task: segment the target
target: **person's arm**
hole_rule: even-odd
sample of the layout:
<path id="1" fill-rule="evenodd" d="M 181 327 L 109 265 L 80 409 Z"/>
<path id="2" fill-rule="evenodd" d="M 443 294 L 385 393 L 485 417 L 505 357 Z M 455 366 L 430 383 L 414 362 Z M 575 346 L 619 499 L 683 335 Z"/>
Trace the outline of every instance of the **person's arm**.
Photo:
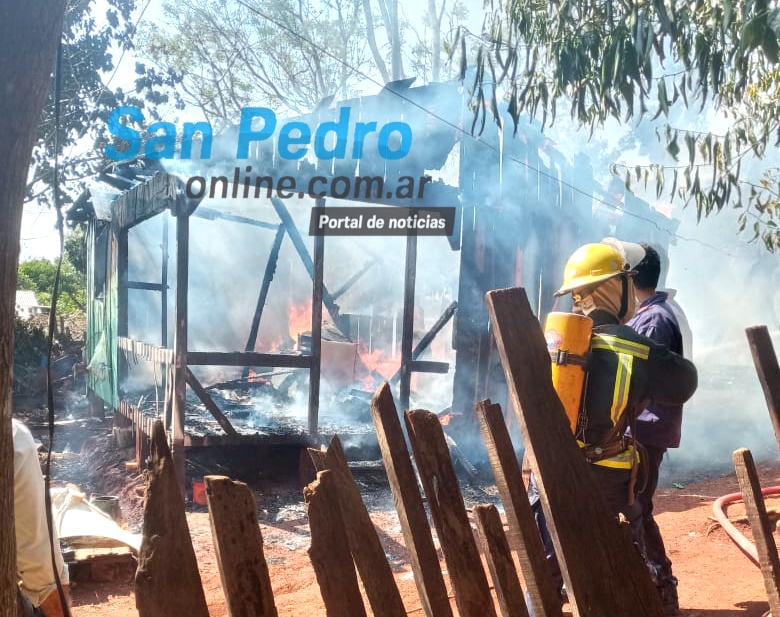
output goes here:
<path id="1" fill-rule="evenodd" d="M 27 428 L 20 422 L 13 420 L 14 467 L 14 486 L 15 528 L 17 555 L 17 570 L 21 583 L 21 589 L 33 604 L 40 607 L 47 599 L 52 607 L 61 601 L 50 597 L 58 595 L 52 563 L 52 552 L 46 517 L 45 486 L 33 437 Z M 58 537 L 54 529 L 54 557 L 60 580 L 63 585 L 69 584 L 68 571 L 61 554 Z M 50 614 L 57 617 L 56 611 Z"/>
<path id="2" fill-rule="evenodd" d="M 698 385 L 697 371 L 693 363 L 680 355 L 671 351 L 666 346 L 653 343 L 650 348 L 649 367 L 649 382 L 652 400 L 664 404 L 683 404 L 692 396 Z"/>

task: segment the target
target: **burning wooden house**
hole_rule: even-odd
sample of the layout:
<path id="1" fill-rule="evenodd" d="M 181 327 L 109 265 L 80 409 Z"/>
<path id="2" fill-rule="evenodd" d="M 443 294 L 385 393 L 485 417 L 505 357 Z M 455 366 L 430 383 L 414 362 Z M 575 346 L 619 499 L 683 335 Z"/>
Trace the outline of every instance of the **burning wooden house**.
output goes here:
<path id="1" fill-rule="evenodd" d="M 457 84 L 436 84 L 414 88 L 409 80 L 388 85 L 380 94 L 327 106 L 297 120 L 310 126 L 337 119 L 346 106 L 359 121 L 384 123 L 403 118 L 415 137 L 407 155 L 395 160 L 380 157 L 366 136 L 361 158 L 288 160 L 279 156 L 276 142 L 257 142 L 244 161 L 231 160 L 217 137 L 207 160 L 136 160 L 109 166 L 70 211 L 69 219 L 88 223 L 88 336 L 86 353 L 91 396 L 136 426 L 138 459 L 144 460 L 152 422 L 162 417 L 181 468 L 186 447 L 220 444 L 317 443 L 329 434 L 372 429 L 368 411 L 370 393 L 384 379 L 392 383 L 402 409 L 419 402 L 454 416 L 470 413 L 476 401 L 487 398 L 506 404 L 505 387 L 489 331 L 484 292 L 518 284 L 526 288 L 539 318 L 549 312 L 565 259 L 578 244 L 612 235 L 665 243 L 669 236 L 659 231 L 674 225 L 643 202 L 610 206 L 614 198 L 597 186 L 585 155 L 569 160 L 554 148 L 535 124 L 522 124 L 514 136 L 511 122 L 486 127 L 478 138 L 470 134 L 472 115 Z M 313 206 L 455 208 L 455 225 L 451 236 L 356 237 L 305 234 Z M 344 181 L 381 178 L 380 190 L 345 191 Z M 386 188 L 399 185 L 403 178 L 427 179 L 410 197 Z M 257 178 L 275 178 L 278 186 L 257 188 Z M 352 416 L 336 413 L 355 407 Z"/>

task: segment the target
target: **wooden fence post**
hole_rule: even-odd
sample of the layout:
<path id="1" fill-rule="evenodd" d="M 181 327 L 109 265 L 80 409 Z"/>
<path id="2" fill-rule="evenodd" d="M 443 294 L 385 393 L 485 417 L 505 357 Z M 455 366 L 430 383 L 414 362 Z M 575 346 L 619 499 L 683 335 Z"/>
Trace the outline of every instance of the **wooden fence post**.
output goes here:
<path id="1" fill-rule="evenodd" d="M 185 615 L 189 617 L 209 617 L 205 596 L 186 518 L 184 500 L 179 479 L 167 441 L 166 433 L 161 422 L 155 421 L 152 437 L 152 461 L 147 479 L 144 511 L 143 534 L 135 580 L 136 606 L 140 617 L 169 617 L 173 615 Z"/>
<path id="2" fill-rule="evenodd" d="M 733 452 L 733 460 L 737 476 L 751 529 L 768 598 L 771 615 L 780 615 L 780 592 L 777 585 L 780 580 L 780 562 L 773 534 L 773 527 L 769 520 L 751 452 L 747 449 L 741 448 Z"/>
<path id="3" fill-rule="evenodd" d="M 227 605 L 229 617 L 277 617 L 268 569 L 263 550 L 263 541 L 257 518 L 256 504 L 251 491 L 245 483 L 231 481 L 228 477 L 211 475 L 204 478 L 210 518 L 211 531 Z"/>
<path id="4" fill-rule="evenodd" d="M 494 603 L 468 517 L 441 424 L 436 414 L 423 410 L 409 410 L 405 415 L 407 429 L 429 506 L 455 594 L 456 603 L 461 617 L 496 617 Z"/>
<path id="5" fill-rule="evenodd" d="M 409 556 L 422 607 L 426 617 L 452 617 L 452 611 L 442 574 L 438 555 L 434 545 L 427 516 L 405 441 L 400 422 L 389 385 L 386 381 L 376 392 L 371 403 L 372 415 L 388 479 L 395 501 L 400 524 Z"/>

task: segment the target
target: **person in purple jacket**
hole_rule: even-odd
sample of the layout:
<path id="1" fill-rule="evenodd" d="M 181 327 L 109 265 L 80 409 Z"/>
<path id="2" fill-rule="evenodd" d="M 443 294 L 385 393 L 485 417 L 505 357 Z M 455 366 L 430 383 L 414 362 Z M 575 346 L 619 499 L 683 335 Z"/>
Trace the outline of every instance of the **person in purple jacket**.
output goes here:
<path id="1" fill-rule="evenodd" d="M 653 499 L 658 483 L 660 466 L 667 448 L 678 448 L 680 443 L 683 405 L 673 405 L 650 402 L 637 418 L 635 428 L 635 436 L 638 442 L 644 446 L 647 480 L 643 491 L 636 496 L 642 510 L 642 523 L 645 539 L 646 561 L 663 600 L 665 614 L 675 614 L 679 609 L 677 590 L 678 581 L 672 572 L 672 563 L 666 553 L 664 543 L 658 526 L 653 516 Z M 635 267 L 634 285 L 639 306 L 634 316 L 628 323 L 636 332 L 665 345 L 673 351 L 681 355 L 688 355 L 691 351 L 683 349 L 683 338 L 675 311 L 669 304 L 667 292 L 656 290 L 661 270 L 660 256 L 654 248 L 644 243 L 645 256 Z"/>

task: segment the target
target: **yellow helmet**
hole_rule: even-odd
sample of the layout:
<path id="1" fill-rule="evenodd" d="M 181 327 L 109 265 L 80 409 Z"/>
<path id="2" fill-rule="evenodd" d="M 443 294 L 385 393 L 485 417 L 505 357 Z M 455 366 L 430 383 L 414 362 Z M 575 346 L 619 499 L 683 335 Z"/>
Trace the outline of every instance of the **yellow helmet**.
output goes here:
<path id="1" fill-rule="evenodd" d="M 604 281 L 627 271 L 625 259 L 617 248 L 608 244 L 600 243 L 590 243 L 582 246 L 573 253 L 566 263 L 564 270 L 564 279 L 562 285 L 554 296 L 558 296 Z"/>

